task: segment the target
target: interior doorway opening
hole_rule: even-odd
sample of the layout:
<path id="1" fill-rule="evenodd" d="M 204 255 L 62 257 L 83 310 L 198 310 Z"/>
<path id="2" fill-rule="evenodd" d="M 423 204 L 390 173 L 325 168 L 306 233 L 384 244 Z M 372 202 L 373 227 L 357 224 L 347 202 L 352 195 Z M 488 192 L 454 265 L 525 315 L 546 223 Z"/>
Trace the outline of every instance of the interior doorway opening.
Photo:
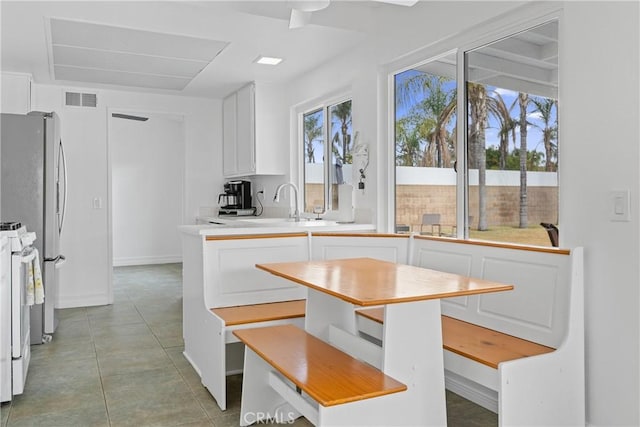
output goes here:
<path id="1" fill-rule="evenodd" d="M 185 130 L 183 117 L 179 115 L 114 110 L 109 112 L 109 135 L 108 139 L 109 159 L 109 223 L 111 266 L 173 263 L 181 261 L 181 248 L 178 226 L 184 223 Z"/>

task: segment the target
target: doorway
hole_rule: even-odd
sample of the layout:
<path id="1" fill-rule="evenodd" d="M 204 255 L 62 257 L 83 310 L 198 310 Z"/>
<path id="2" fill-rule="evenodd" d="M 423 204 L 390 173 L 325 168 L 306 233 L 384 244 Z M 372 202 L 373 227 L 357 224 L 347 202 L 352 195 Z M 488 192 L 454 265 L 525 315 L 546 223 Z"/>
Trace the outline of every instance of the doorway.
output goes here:
<path id="1" fill-rule="evenodd" d="M 117 111 L 109 112 L 110 195 L 110 227 L 112 266 L 157 264 L 181 262 L 181 246 L 178 226 L 184 223 L 184 176 L 185 142 L 183 117 L 178 115 Z"/>

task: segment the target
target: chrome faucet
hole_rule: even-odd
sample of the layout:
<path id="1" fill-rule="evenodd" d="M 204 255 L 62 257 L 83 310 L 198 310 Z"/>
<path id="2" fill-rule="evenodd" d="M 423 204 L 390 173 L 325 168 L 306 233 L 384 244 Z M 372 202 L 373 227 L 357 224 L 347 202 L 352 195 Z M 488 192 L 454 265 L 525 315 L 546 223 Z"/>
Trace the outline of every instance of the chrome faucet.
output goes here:
<path id="1" fill-rule="evenodd" d="M 280 192 L 284 187 L 289 186 L 292 188 L 294 194 L 295 208 L 294 217 L 296 222 L 300 222 L 300 214 L 298 204 L 298 190 L 295 184 L 290 182 L 288 183 L 281 184 L 277 187 L 273 201 L 275 202 L 279 202 Z"/>

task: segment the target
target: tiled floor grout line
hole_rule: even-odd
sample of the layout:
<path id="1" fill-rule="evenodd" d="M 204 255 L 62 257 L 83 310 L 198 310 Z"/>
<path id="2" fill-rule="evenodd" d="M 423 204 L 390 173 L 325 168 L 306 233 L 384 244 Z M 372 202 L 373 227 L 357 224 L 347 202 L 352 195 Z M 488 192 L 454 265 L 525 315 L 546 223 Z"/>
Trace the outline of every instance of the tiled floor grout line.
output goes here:
<path id="1" fill-rule="evenodd" d="M 98 351 L 95 344 L 96 340 L 94 333 L 94 329 L 90 320 L 88 310 L 89 309 L 85 308 L 89 329 L 91 336 L 91 342 L 94 350 L 100 383 L 101 388 L 104 401 L 108 425 L 112 426 L 111 418 L 109 412 L 109 407 L 104 386 L 103 377 L 98 356 Z"/>
<path id="2" fill-rule="evenodd" d="M 181 371 L 177 366 L 174 361 L 167 352 L 167 348 L 162 347 L 165 353 L 180 376 L 189 389 L 193 397 L 206 415 L 208 420 L 215 426 L 215 423 L 212 417 L 211 417 L 199 398 L 197 397 L 193 388 L 189 382 L 186 379 Z M 174 347 L 168 347 L 171 348 L 176 348 Z"/>
<path id="3" fill-rule="evenodd" d="M 143 315 L 140 311 L 136 303 L 132 301 L 133 304 L 136 310 L 143 320 L 145 324 L 150 330 L 154 337 L 158 342 L 164 353 L 168 357 L 179 376 L 189 389 L 193 397 L 198 404 L 200 406 L 210 422 L 213 424 L 215 423 L 204 406 L 200 400 L 196 395 L 190 383 L 186 379 L 183 374 L 178 367 L 175 362 L 170 356 L 166 350 L 173 347 L 164 347 L 158 338 L 153 330 L 149 325 Z"/>
<path id="4" fill-rule="evenodd" d="M 138 307 L 135 301 L 130 300 L 132 303 L 136 311 L 140 316 L 145 324 L 149 329 L 154 337 L 169 360 L 182 380 L 189 389 L 193 398 L 198 404 L 203 411 L 209 421 L 214 425 L 215 425 L 213 418 L 211 417 L 201 401 L 196 395 L 190 383 L 186 379 L 183 374 L 178 367 L 167 351 L 168 348 L 175 348 L 173 347 L 165 347 L 159 339 L 151 327 L 147 322 L 143 314 Z"/>
<path id="5" fill-rule="evenodd" d="M 167 355 L 170 359 L 172 363 L 183 380 L 191 392 L 194 398 L 198 403 L 198 404 L 202 409 L 206 415 L 209 421 L 214 425 L 215 425 L 214 419 L 212 417 L 209 413 L 204 406 L 202 402 L 196 395 L 195 391 L 190 383 L 188 382 L 183 373 L 177 366 L 172 358 L 167 354 L 166 348 L 162 347 Z M 182 269 L 179 274 L 182 281 Z M 181 347 L 184 348 L 184 346 Z"/>
<path id="6" fill-rule="evenodd" d="M 4 405 L 7 406 L 8 406 L 8 414 L 7 414 L 5 422 L 3 423 L 3 427 L 8 425 L 11 416 L 12 408 L 13 410 L 13 405 L 7 404 Z"/>

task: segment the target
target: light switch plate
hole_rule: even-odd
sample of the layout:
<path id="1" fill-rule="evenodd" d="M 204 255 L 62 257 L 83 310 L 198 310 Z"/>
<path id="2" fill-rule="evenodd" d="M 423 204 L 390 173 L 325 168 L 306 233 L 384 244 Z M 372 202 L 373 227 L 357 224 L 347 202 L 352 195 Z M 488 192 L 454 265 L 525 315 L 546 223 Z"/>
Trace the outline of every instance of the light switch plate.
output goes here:
<path id="1" fill-rule="evenodd" d="M 612 221 L 621 222 L 619 221 L 625 222 L 630 221 L 630 190 L 615 190 L 610 192 L 610 198 L 608 206 L 609 206 L 610 220 Z"/>
<path id="2" fill-rule="evenodd" d="M 101 209 L 102 207 L 102 199 L 99 197 L 94 197 L 92 201 L 92 205 L 93 209 Z"/>

